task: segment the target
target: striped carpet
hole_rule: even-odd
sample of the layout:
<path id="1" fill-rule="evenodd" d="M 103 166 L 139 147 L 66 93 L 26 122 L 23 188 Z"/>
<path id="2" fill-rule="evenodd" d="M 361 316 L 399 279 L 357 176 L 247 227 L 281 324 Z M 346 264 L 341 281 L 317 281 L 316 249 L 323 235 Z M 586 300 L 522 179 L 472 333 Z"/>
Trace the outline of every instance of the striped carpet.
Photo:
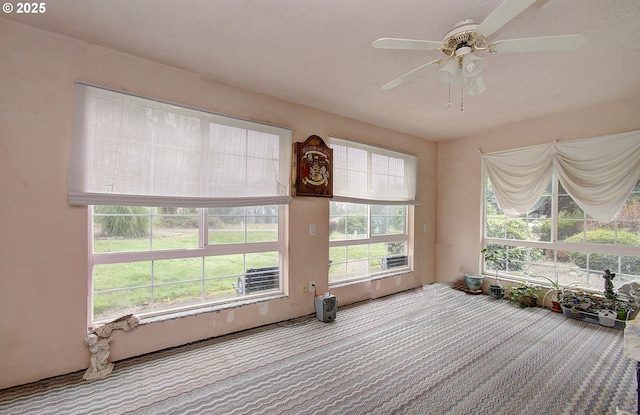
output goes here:
<path id="1" fill-rule="evenodd" d="M 521 309 L 506 301 L 465 294 L 446 285 L 434 284 L 426 287 L 340 308 L 335 322 L 323 323 L 309 317 L 246 331 L 177 348 L 117 362 L 110 378 L 91 382 L 84 381 L 80 372 L 0 391 L 0 413 L 5 414 L 312 414 L 530 414 L 615 414 L 616 410 L 635 411 L 635 363 L 622 356 L 622 331 L 570 319 L 540 308 Z"/>

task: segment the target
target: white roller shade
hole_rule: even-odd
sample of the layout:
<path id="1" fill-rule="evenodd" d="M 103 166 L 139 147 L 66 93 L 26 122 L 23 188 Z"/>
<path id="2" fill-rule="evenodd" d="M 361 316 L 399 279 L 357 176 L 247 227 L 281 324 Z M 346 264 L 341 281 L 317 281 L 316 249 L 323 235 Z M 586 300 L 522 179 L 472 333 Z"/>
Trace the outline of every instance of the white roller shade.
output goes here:
<path id="1" fill-rule="evenodd" d="M 281 204 L 290 202 L 289 183 L 291 151 L 291 130 L 228 117 L 81 84 L 76 84 L 73 145 L 69 171 L 69 196 L 71 204 L 86 205 L 90 204 L 199 207 Z"/>
<path id="2" fill-rule="evenodd" d="M 338 138 L 330 137 L 329 146 L 333 149 L 334 165 L 334 200 L 372 204 L 420 204 L 416 201 L 418 157 L 403 153 Z"/>

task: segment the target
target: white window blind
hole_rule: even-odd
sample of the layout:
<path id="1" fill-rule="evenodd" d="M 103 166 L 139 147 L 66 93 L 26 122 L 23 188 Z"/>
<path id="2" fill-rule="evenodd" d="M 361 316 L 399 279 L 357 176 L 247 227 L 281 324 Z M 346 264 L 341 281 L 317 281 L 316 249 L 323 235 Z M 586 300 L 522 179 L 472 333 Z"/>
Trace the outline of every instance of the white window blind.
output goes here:
<path id="1" fill-rule="evenodd" d="M 420 204 L 416 200 L 417 178 L 417 157 L 402 153 L 338 138 L 330 137 L 329 146 L 333 149 L 334 167 L 333 172 L 334 200 L 353 203 L 380 204 Z"/>
<path id="2" fill-rule="evenodd" d="M 290 202 L 289 183 L 291 152 L 291 130 L 214 114 L 82 84 L 76 84 L 73 141 L 68 180 L 70 203 L 78 205 L 124 205 L 194 207 L 239 206 L 282 204 Z"/>
<path id="3" fill-rule="evenodd" d="M 482 162 L 491 182 L 499 206 L 508 217 L 517 217 L 527 212 L 538 201 L 548 184 L 554 168 L 563 187 L 580 207 L 588 214 L 597 220 L 606 221 L 613 219 L 640 178 L 640 130 L 623 133 L 541 145 L 487 154 L 482 154 Z"/>

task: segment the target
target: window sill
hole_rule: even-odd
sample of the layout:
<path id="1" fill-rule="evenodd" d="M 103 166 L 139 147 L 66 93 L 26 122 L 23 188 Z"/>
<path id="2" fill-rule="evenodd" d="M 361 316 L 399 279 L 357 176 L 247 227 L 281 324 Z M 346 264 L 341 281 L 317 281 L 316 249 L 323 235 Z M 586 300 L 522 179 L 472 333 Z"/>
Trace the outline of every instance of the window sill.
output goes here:
<path id="1" fill-rule="evenodd" d="M 145 316 L 144 314 L 140 316 L 140 325 L 150 324 L 210 313 L 215 313 L 220 311 L 242 307 L 249 305 L 288 297 L 282 293 L 275 293 L 273 294 L 258 297 L 254 297 L 236 301 L 219 304 L 204 305 L 196 308 L 169 311 L 159 314 Z M 107 321 L 95 323 L 94 325 L 98 325 L 106 323 Z"/>

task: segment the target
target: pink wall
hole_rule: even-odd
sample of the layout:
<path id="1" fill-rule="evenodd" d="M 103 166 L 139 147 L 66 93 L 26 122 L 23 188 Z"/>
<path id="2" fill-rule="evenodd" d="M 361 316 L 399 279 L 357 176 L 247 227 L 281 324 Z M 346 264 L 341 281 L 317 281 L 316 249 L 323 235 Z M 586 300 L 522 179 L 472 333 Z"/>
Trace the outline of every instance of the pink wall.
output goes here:
<path id="1" fill-rule="evenodd" d="M 2 203 L 0 250 L 0 389 L 52 376 L 86 369 L 90 355 L 84 343 L 87 327 L 88 282 L 87 277 L 87 208 L 69 206 L 67 195 L 67 170 L 72 129 L 74 82 L 78 80 L 211 111 L 292 128 L 294 141 L 302 141 L 312 134 L 349 138 L 419 155 L 419 199 L 423 204 L 415 209 L 415 272 L 332 290 L 342 304 L 374 298 L 435 281 L 436 189 L 436 143 L 427 140 L 387 130 L 207 80 L 197 75 L 32 28 L 0 18 L 0 77 L 2 84 L 0 96 L 0 192 L 4 195 Z M 321 198 L 295 198 L 288 209 L 289 274 L 291 290 L 286 298 L 143 325 L 130 332 L 117 332 L 111 344 L 111 360 L 117 360 L 235 331 L 313 313 L 313 295 L 296 291 L 303 281 L 316 281 L 321 292 L 327 291 L 328 235 L 328 200 Z M 316 236 L 308 236 L 309 224 L 316 224 Z"/>

